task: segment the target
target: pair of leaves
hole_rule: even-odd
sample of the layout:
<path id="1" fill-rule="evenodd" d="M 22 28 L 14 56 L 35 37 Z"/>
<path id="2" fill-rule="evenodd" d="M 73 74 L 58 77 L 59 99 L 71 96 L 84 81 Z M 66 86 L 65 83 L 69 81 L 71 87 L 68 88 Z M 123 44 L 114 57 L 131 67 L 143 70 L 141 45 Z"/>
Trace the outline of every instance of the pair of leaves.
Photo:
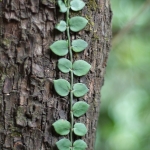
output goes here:
<path id="1" fill-rule="evenodd" d="M 60 140 L 56 143 L 56 144 L 59 150 L 70 150 L 70 148 L 72 145 L 71 146 L 71 141 L 65 138 Z M 86 147 L 87 149 L 87 144 L 82 140 L 76 140 L 73 144 L 73 150 L 85 150 Z"/>
<path id="2" fill-rule="evenodd" d="M 76 17 L 71 17 L 73 18 L 69 19 L 69 26 L 71 31 L 76 32 L 80 31 L 81 30 L 85 27 L 88 22 L 88 20 L 83 17 L 78 16 L 74 16 Z M 61 19 L 60 23 L 57 24 L 55 28 L 60 31 L 63 32 L 66 30 L 67 26 L 66 22 L 62 20 Z"/>
<path id="3" fill-rule="evenodd" d="M 78 76 L 82 76 L 88 73 L 91 67 L 91 65 L 87 63 L 88 62 L 82 60 L 78 60 L 73 63 L 73 66 L 71 62 L 71 61 L 65 58 L 62 58 L 58 60 L 58 67 L 63 73 L 67 73 L 72 70 L 75 75 Z"/>
<path id="4" fill-rule="evenodd" d="M 76 17 L 71 17 L 73 18 L 69 19 L 69 26 L 71 31 L 76 32 L 80 31 L 81 30 L 85 27 L 88 22 L 88 20 L 83 17 L 78 16 L 74 16 Z M 85 4 L 82 0 L 72 0 L 70 3 L 70 8 L 74 11 L 78 11 L 82 9 L 84 9 L 82 8 L 86 5 Z M 66 30 L 67 26 L 66 22 L 64 21 L 60 21 L 60 23 L 56 25 L 56 29 L 57 29 L 62 32 Z M 58 0 L 58 4 L 60 8 L 60 12 L 64 12 L 63 13 L 67 12 L 67 9 L 69 9 L 62 0 Z"/>
<path id="5" fill-rule="evenodd" d="M 70 83 L 66 80 L 62 79 L 57 79 L 59 80 L 54 80 L 54 87 L 57 93 L 61 96 L 67 96 L 69 93 L 71 89 L 70 87 Z M 77 83 L 73 85 L 73 91 L 72 91 L 74 95 L 74 96 L 79 97 L 84 96 L 88 91 L 88 89 L 85 84 L 79 83 Z"/>
<path id="6" fill-rule="evenodd" d="M 50 48 L 53 52 L 54 53 L 59 56 L 63 56 L 67 54 L 68 52 L 68 41 L 64 40 L 60 40 L 55 42 L 50 46 Z M 80 52 L 84 50 L 88 45 L 89 44 L 85 41 L 81 39 L 76 39 L 78 40 L 73 40 L 72 43 L 72 50 L 75 52 Z"/>
<path id="7" fill-rule="evenodd" d="M 71 127 L 70 121 L 69 123 L 67 120 L 59 119 L 61 120 L 58 120 L 54 123 L 53 124 L 54 128 L 57 133 L 61 135 L 65 135 L 69 134 Z M 74 126 L 73 130 L 75 134 L 79 136 L 83 136 L 87 133 L 87 129 L 85 125 L 82 123 L 76 123 Z"/>
<path id="8" fill-rule="evenodd" d="M 82 9 L 84 9 L 82 8 L 86 5 L 85 4 L 82 0 L 72 0 L 70 3 L 70 8 L 74 11 L 78 11 Z M 65 4 L 62 0 L 58 0 L 58 4 L 60 8 L 60 12 L 65 13 L 67 10 L 67 8 Z"/>

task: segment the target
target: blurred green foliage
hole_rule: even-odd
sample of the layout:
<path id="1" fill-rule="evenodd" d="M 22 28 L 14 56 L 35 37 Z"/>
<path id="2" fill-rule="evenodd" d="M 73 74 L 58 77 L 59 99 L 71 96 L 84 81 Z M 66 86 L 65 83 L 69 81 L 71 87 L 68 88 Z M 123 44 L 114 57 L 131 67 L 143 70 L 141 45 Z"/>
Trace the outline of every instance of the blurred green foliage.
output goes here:
<path id="1" fill-rule="evenodd" d="M 150 8 L 143 4 L 149 1 L 143 0 L 111 0 L 112 7 L 113 13 L 113 39 L 115 39 L 122 30 L 132 19 L 140 9 L 143 5 L 145 7 L 144 11 L 140 12 L 140 16 L 139 14 L 134 23 L 124 34 L 119 36 L 119 40 L 115 42 L 110 53 L 106 70 L 105 79 L 104 85 L 101 91 L 101 107 L 98 127 L 97 130 L 97 134 L 95 150 L 150 150 Z"/>

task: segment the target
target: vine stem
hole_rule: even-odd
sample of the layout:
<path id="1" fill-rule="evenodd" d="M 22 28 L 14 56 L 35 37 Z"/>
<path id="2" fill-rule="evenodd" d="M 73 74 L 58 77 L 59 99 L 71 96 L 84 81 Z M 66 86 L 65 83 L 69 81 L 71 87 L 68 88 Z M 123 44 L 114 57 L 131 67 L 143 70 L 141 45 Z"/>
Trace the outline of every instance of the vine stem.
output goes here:
<path id="1" fill-rule="evenodd" d="M 70 73 L 71 79 L 71 83 L 70 98 L 70 111 L 71 125 L 70 133 L 71 147 L 72 145 L 71 150 L 73 146 L 73 127 L 74 119 L 72 110 L 73 100 L 73 81 L 74 75 L 73 77 L 73 72 L 71 69 Z M 69 26 L 69 20 L 70 6 L 70 0 L 67 0 L 67 12 L 66 17 L 67 27 L 67 31 L 68 45 L 69 52 L 70 58 L 70 60 L 73 64 L 73 59 L 71 45 L 70 31 Z"/>

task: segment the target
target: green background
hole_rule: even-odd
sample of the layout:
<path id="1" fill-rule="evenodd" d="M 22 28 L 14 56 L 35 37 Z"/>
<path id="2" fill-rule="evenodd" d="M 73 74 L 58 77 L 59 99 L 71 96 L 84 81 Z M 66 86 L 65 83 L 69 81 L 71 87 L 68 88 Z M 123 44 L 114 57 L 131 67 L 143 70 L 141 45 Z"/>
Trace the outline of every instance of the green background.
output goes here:
<path id="1" fill-rule="evenodd" d="M 113 31 L 112 48 L 109 57 L 106 70 L 105 79 L 104 85 L 101 91 L 101 107 L 98 126 L 97 131 L 95 150 L 150 150 L 150 78 L 150 12 L 150 0 L 111 0 L 112 9 L 113 13 L 113 18 L 112 25 Z"/>

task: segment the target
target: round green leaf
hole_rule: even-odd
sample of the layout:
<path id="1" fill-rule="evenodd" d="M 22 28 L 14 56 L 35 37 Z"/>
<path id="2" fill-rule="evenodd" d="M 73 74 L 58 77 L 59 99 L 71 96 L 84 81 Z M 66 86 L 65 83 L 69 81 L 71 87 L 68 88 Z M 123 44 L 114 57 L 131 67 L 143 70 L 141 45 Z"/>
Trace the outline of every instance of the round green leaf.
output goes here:
<path id="1" fill-rule="evenodd" d="M 57 79 L 59 80 L 54 80 L 54 87 L 57 93 L 61 96 L 67 96 L 69 94 L 70 88 L 70 84 L 67 80 L 61 79 Z"/>
<path id="2" fill-rule="evenodd" d="M 89 106 L 86 102 L 82 101 L 78 101 L 80 102 L 76 102 L 73 106 L 72 110 L 75 117 L 79 117 L 85 114 L 87 111 L 89 107 Z"/>
<path id="3" fill-rule="evenodd" d="M 80 76 L 86 75 L 89 71 L 91 67 L 91 65 L 85 61 L 82 60 L 78 60 L 74 62 L 73 65 L 73 71 L 75 75 Z"/>
<path id="4" fill-rule="evenodd" d="M 54 123 L 53 124 L 55 130 L 58 134 L 63 135 L 67 135 L 70 131 L 70 126 L 71 128 L 70 122 L 69 122 L 66 120 L 61 119 L 59 120 Z"/>
<path id="5" fill-rule="evenodd" d="M 72 17 L 69 21 L 69 24 L 71 31 L 77 32 L 81 30 L 85 27 L 88 22 L 88 20 L 84 18 L 79 16 L 74 16 L 76 17 Z"/>
<path id="6" fill-rule="evenodd" d="M 88 89 L 85 84 L 79 83 L 75 83 L 77 84 L 74 84 L 73 88 L 74 96 L 79 97 L 84 96 L 88 91 Z"/>
<path id="7" fill-rule="evenodd" d="M 87 130 L 86 126 L 82 123 L 76 123 L 74 126 L 74 133 L 79 136 L 84 136 L 87 132 Z"/>
<path id="8" fill-rule="evenodd" d="M 74 52 L 80 52 L 84 50 L 88 45 L 89 44 L 85 41 L 81 39 L 76 39 L 78 40 L 73 40 L 72 43 L 72 48 Z"/>
<path id="9" fill-rule="evenodd" d="M 61 150 L 70 150 L 71 144 L 70 140 L 69 140 L 65 138 L 63 139 L 62 139 L 57 142 L 56 143 L 58 149 Z M 81 147 L 83 145 L 82 143 Z"/>
<path id="10" fill-rule="evenodd" d="M 64 73 L 68 73 L 72 67 L 72 65 L 71 61 L 65 58 L 62 58 L 58 60 L 58 68 Z"/>
<path id="11" fill-rule="evenodd" d="M 55 28 L 60 31 L 62 32 L 66 30 L 66 22 L 62 20 L 61 19 L 60 23 L 57 24 Z"/>
<path id="12" fill-rule="evenodd" d="M 55 54 L 59 56 L 63 56 L 67 54 L 68 52 L 68 42 L 65 40 L 61 40 L 54 42 L 50 47 L 50 48 Z"/>
<path id="13" fill-rule="evenodd" d="M 85 150 L 87 148 L 87 144 L 82 140 L 76 140 L 73 144 L 73 150 Z"/>
<path id="14" fill-rule="evenodd" d="M 67 10 L 67 8 L 62 0 L 58 0 L 58 4 L 60 9 L 60 12 L 65 13 Z"/>
<path id="15" fill-rule="evenodd" d="M 82 0 L 73 0 L 70 2 L 71 8 L 73 11 L 78 11 L 82 9 L 84 9 L 82 8 L 86 5 L 85 4 Z"/>

